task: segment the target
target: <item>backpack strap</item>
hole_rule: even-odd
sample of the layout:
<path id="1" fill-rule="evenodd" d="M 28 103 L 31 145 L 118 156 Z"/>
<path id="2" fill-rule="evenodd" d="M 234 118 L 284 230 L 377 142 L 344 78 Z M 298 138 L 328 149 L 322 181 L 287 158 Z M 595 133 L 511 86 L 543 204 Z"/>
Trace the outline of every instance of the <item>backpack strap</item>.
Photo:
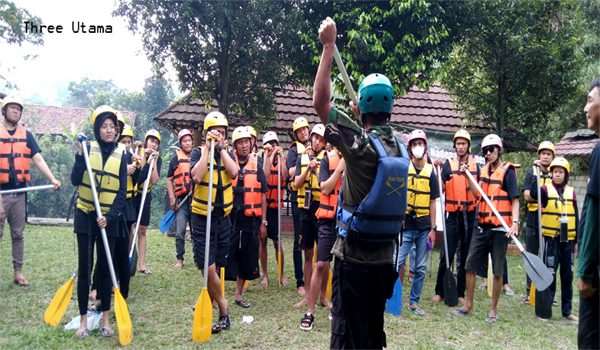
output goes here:
<path id="1" fill-rule="evenodd" d="M 378 134 L 374 132 L 370 132 L 368 135 L 370 142 L 373 147 L 379 158 L 383 158 L 388 157 L 388 155 L 385 149 L 383 144 L 380 139 Z"/>
<path id="2" fill-rule="evenodd" d="M 396 145 L 400 153 L 400 155 L 401 157 L 409 159 L 409 155 L 405 146 L 403 142 L 395 135 L 393 137 Z"/>

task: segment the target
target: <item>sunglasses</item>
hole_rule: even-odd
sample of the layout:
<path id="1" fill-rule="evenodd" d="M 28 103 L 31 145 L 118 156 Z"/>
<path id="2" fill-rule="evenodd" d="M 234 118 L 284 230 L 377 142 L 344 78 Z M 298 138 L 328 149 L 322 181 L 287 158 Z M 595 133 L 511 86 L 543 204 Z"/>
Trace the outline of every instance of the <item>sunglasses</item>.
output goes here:
<path id="1" fill-rule="evenodd" d="M 493 153 L 495 148 L 494 146 L 488 146 L 490 147 L 486 147 L 482 149 L 482 154 L 485 155 L 489 153 Z"/>

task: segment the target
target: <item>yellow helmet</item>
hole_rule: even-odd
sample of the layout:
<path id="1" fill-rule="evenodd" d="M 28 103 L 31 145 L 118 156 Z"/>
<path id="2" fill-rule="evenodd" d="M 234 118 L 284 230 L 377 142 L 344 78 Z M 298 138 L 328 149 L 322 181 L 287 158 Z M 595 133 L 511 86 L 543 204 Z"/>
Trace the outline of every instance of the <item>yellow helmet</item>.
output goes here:
<path id="1" fill-rule="evenodd" d="M 295 132 L 299 129 L 303 128 L 304 127 L 309 127 L 309 124 L 306 118 L 302 117 L 297 117 L 293 122 L 292 129 L 293 127 L 293 132 Z"/>
<path id="2" fill-rule="evenodd" d="M 555 147 L 553 143 L 549 141 L 544 141 L 542 142 L 541 142 L 537 150 L 538 155 L 542 150 L 548 150 L 555 154 Z"/>
<path id="3" fill-rule="evenodd" d="M 252 135 L 251 134 L 248 128 L 244 126 L 240 126 L 235 128 L 232 134 L 232 144 L 233 142 L 234 146 L 236 141 L 244 138 L 248 138 L 250 139 Z"/>
<path id="4" fill-rule="evenodd" d="M 570 164 L 567 159 L 566 159 L 563 157 L 556 157 L 551 163 L 549 168 L 552 172 L 553 167 L 557 167 L 558 166 L 563 168 L 568 172 L 566 173 L 570 173 Z"/>
<path id="5" fill-rule="evenodd" d="M 15 96 L 6 96 L 2 101 L 1 106 L 2 104 L 2 110 L 9 104 L 14 104 L 19 105 L 22 111 L 24 109 L 24 105 L 22 100 L 19 98 Z"/>
<path id="6" fill-rule="evenodd" d="M 213 127 L 217 127 L 218 126 L 227 128 L 228 127 L 228 123 L 227 119 L 224 114 L 218 111 L 213 111 L 209 113 L 205 116 L 203 127 L 204 132 Z"/>
<path id="7" fill-rule="evenodd" d="M 254 127 L 250 126 L 247 126 L 248 130 L 252 137 L 257 138 L 257 133 Z"/>
<path id="8" fill-rule="evenodd" d="M 160 144 L 161 140 L 160 133 L 155 129 L 151 129 L 147 131 L 144 138 L 145 142 L 148 138 L 148 137 L 152 137 L 156 138 L 159 142 Z"/>
<path id="9" fill-rule="evenodd" d="M 133 140 L 134 136 L 134 133 L 132 128 L 129 124 L 125 124 L 121 133 L 120 138 L 125 137 L 131 137 Z"/>
<path id="10" fill-rule="evenodd" d="M 105 113 L 109 113 L 113 115 L 116 123 L 118 120 L 118 116 L 117 118 L 118 113 L 116 110 L 111 107 L 107 105 L 102 105 L 94 109 L 94 110 L 90 116 L 90 121 L 93 126 L 98 116 Z"/>
<path id="11" fill-rule="evenodd" d="M 469 143 L 470 145 L 471 141 L 471 137 L 470 134 L 467 130 L 463 129 L 460 129 L 456 131 L 453 137 L 453 142 L 455 142 L 457 138 L 462 138 L 466 139 Z"/>

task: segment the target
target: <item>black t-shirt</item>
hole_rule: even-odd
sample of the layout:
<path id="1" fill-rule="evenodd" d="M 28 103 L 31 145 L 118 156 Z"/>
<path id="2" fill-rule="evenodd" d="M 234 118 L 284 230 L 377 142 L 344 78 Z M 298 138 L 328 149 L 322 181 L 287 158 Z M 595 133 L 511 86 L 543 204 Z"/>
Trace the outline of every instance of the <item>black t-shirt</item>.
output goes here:
<path id="1" fill-rule="evenodd" d="M 148 176 L 149 168 L 150 163 L 147 162 L 140 170 L 139 175 L 137 179 L 137 183 L 142 187 Z M 144 204 L 144 208 L 149 208 L 151 205 L 152 197 L 152 193 L 150 185 L 149 187 Z M 162 163 L 162 158 L 159 156 L 156 162 L 157 173 L 160 178 Z M 141 197 L 141 191 L 143 187 L 139 191 Z"/>
<path id="2" fill-rule="evenodd" d="M 243 184 L 244 180 L 244 169 L 245 165 L 240 165 L 240 170 L 236 187 L 234 187 L 234 209 L 236 214 L 235 217 L 235 226 L 237 230 L 241 230 L 247 232 L 254 232 L 256 228 L 256 222 L 261 218 L 253 217 L 248 217 L 244 215 L 244 199 L 243 201 L 244 193 L 244 188 Z M 265 194 L 268 190 L 266 177 L 262 168 L 262 163 L 257 161 L 257 179 L 260 184 L 261 189 L 261 193 Z"/>
<path id="3" fill-rule="evenodd" d="M 590 158 L 589 175 L 589 181 L 587 189 L 587 194 L 597 199 L 600 197 L 600 142 L 598 142 L 594 148 L 592 154 Z"/>
<path id="4" fill-rule="evenodd" d="M 297 147 L 296 143 L 293 143 L 288 150 L 287 154 L 286 163 L 286 168 L 289 169 L 296 166 L 297 161 L 298 157 Z M 297 193 L 294 191 L 290 191 L 290 200 L 292 203 L 296 203 L 297 197 Z M 293 178 L 290 178 L 288 182 L 291 183 L 293 180 Z"/>
<path id="5" fill-rule="evenodd" d="M 522 189 L 522 193 L 526 190 L 530 190 L 532 188 L 537 188 L 537 179 L 533 172 L 533 168 L 529 168 L 525 177 Z M 526 210 L 527 215 L 526 218 L 526 223 L 528 228 L 537 229 L 538 224 L 537 211 L 532 211 Z M 533 198 L 533 193 L 530 192 Z M 545 171 L 544 174 L 548 174 Z M 536 196 L 537 199 L 537 193 Z M 524 203 L 527 204 L 527 202 Z"/>
<path id="6" fill-rule="evenodd" d="M 324 156 L 320 163 L 319 178 L 319 183 L 323 182 L 328 180 L 329 178 L 333 173 L 334 172 L 330 172 L 329 167 L 329 160 L 328 156 Z"/>
<path id="7" fill-rule="evenodd" d="M 9 182 L 5 184 L 0 184 L 0 190 L 6 190 L 22 188 L 26 187 L 28 183 L 22 182 L 17 182 L 16 175 L 12 166 L 11 167 L 9 173 Z M 27 130 L 26 133 L 26 143 L 27 147 L 31 150 L 31 157 L 35 156 L 38 153 L 42 153 L 32 133 Z M 12 130 L 7 130 L 9 135 L 13 136 L 16 132 L 16 129 Z"/>
<path id="8" fill-rule="evenodd" d="M 431 220 L 430 215 L 420 217 L 416 217 L 413 211 L 412 215 L 407 215 L 406 218 L 404 228 L 406 230 L 417 230 L 422 231 L 431 229 Z M 434 200 L 439 197 L 439 188 L 437 179 L 435 171 L 432 171 L 429 181 L 430 191 L 430 199 Z M 423 169 L 416 169 L 417 173 Z"/>

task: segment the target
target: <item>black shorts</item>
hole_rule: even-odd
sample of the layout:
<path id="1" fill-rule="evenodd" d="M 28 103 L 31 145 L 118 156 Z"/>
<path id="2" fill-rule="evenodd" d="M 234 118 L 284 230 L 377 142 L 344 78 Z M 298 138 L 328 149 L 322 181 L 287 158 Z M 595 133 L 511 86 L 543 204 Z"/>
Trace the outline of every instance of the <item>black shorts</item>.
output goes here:
<path id="1" fill-rule="evenodd" d="M 318 232 L 317 261 L 325 261 L 329 262 L 332 260 L 332 256 L 331 251 L 337 237 L 337 234 L 335 228 L 336 220 L 318 220 Z"/>
<path id="2" fill-rule="evenodd" d="M 128 199 L 126 201 L 125 214 L 126 220 L 128 224 L 135 223 L 137 219 L 138 211 L 139 200 L 136 200 L 136 197 L 132 197 L 134 198 Z"/>
<path id="3" fill-rule="evenodd" d="M 212 216 L 209 254 L 209 266 L 215 264 L 219 267 L 225 267 L 229 252 L 231 233 L 231 224 L 229 216 L 224 217 L 220 216 Z M 193 248 L 194 258 L 196 265 L 200 270 L 204 269 L 204 265 L 206 233 L 206 217 L 192 213 L 191 218 L 191 225 L 192 229 L 191 234 Z"/>
<path id="4" fill-rule="evenodd" d="M 488 254 L 491 253 L 492 261 L 492 267 L 494 276 L 499 277 L 503 276 L 508 242 L 509 238 L 506 237 L 504 231 L 493 230 L 489 227 L 474 230 L 466 263 L 466 271 L 477 273 L 488 260 Z"/>
<path id="5" fill-rule="evenodd" d="M 276 208 L 268 208 L 267 211 L 267 220 L 268 224 L 267 229 L 267 237 L 271 239 L 276 242 L 278 241 L 278 209 Z"/>
<path id="6" fill-rule="evenodd" d="M 227 265 L 225 270 L 226 276 L 226 280 L 237 280 L 237 278 L 245 280 L 253 280 L 259 277 L 258 252 L 259 247 L 258 234 L 258 229 L 260 222 L 260 218 L 256 218 L 252 220 L 253 222 L 252 229 L 248 231 L 247 227 L 240 229 L 234 225 L 231 236 L 231 244 L 227 261 Z"/>
<path id="7" fill-rule="evenodd" d="M 144 207 L 141 216 L 140 223 L 141 226 L 149 226 L 150 221 L 150 217 L 151 207 L 152 197 L 151 193 L 147 193 L 144 204 Z M 140 194 L 134 198 L 135 202 L 135 206 L 138 210 L 142 210 L 140 207 L 141 203 L 141 194 Z M 137 221 L 137 215 L 136 217 L 135 221 L 136 219 Z"/>
<path id="8" fill-rule="evenodd" d="M 318 229 L 317 220 L 315 216 L 316 211 L 318 207 L 318 202 L 313 202 L 308 210 L 307 209 L 299 208 L 298 212 L 300 216 L 301 226 L 301 241 L 300 243 L 303 250 L 312 249 L 317 241 L 318 233 Z"/>

